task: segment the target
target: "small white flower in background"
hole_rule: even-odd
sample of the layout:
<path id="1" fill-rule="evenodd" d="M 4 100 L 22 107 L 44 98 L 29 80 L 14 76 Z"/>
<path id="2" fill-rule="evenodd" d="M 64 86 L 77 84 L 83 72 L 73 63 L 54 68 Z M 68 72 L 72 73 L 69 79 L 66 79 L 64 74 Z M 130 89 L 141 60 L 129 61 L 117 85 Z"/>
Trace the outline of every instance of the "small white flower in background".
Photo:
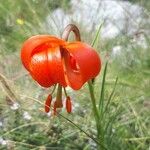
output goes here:
<path id="1" fill-rule="evenodd" d="M 23 114 L 23 118 L 26 120 L 31 120 L 32 117 L 31 116 L 28 112 L 25 111 Z"/>
<path id="2" fill-rule="evenodd" d="M 0 127 L 4 126 L 3 125 L 2 121 L 0 121 Z"/>
<path id="3" fill-rule="evenodd" d="M 47 116 L 50 117 L 51 115 L 51 111 L 47 113 Z"/>
<path id="4" fill-rule="evenodd" d="M 73 111 L 79 108 L 80 107 L 79 103 L 75 102 L 74 103 L 72 106 L 72 111 Z"/>
<path id="5" fill-rule="evenodd" d="M 90 139 L 89 138 L 89 143 L 92 147 L 96 147 L 96 143 L 92 141 L 94 140 Z"/>
<path id="6" fill-rule="evenodd" d="M 143 49 L 147 49 L 148 48 L 148 44 L 144 35 L 142 34 L 137 35 L 139 36 L 134 36 L 132 40 L 132 43 L 142 47 Z"/>
<path id="7" fill-rule="evenodd" d="M 13 110 L 17 110 L 20 106 L 18 103 L 14 103 L 10 108 Z"/>
<path id="8" fill-rule="evenodd" d="M 6 145 L 7 143 L 6 139 L 5 141 L 1 136 L 0 139 L 0 145 Z"/>
<path id="9" fill-rule="evenodd" d="M 86 113 L 88 111 L 84 109 L 83 112 L 84 113 Z"/>
<path id="10" fill-rule="evenodd" d="M 75 102 L 77 103 L 74 103 L 74 107 L 77 108 L 81 107 L 80 106 L 79 103 Z"/>
<path id="11" fill-rule="evenodd" d="M 121 52 L 121 48 L 123 48 L 119 45 L 114 47 L 113 46 L 112 52 L 112 56 L 115 56 L 120 54 Z"/>
<path id="12" fill-rule="evenodd" d="M 113 127 L 112 132 L 115 133 L 115 129 Z"/>

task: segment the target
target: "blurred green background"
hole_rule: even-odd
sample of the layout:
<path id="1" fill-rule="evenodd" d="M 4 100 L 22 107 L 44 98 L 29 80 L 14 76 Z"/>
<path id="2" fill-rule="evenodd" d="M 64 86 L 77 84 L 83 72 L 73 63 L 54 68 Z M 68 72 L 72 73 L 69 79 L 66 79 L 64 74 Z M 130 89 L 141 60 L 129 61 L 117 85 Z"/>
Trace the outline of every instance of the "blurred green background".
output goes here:
<path id="1" fill-rule="evenodd" d="M 87 150 L 96 149 L 96 143 L 75 127 L 66 120 L 60 117 L 54 117 L 50 114 L 44 113 L 42 105 L 51 89 L 45 89 L 39 86 L 31 78 L 23 67 L 20 60 L 20 51 L 22 43 L 28 38 L 33 35 L 40 34 L 51 34 L 60 37 L 65 26 L 70 23 L 74 23 L 79 27 L 83 41 L 91 44 L 97 32 L 99 25 L 103 24 L 94 48 L 100 53 L 103 63 L 102 70 L 95 82 L 96 99 L 100 95 L 103 71 L 106 60 L 109 60 L 105 86 L 104 100 L 106 104 L 114 86 L 116 77 L 118 77 L 118 83 L 114 94 L 112 98 L 107 112 L 103 122 L 105 129 L 104 135 L 105 139 L 104 143 L 108 150 L 150 150 L 150 56 L 150 1 L 148 0 L 94 0 L 27 0 L 0 0 L 0 91 L 0 149 L 17 150 L 27 150 L 34 149 L 45 150 L 61 149 L 65 150 L 76 149 Z M 87 132 L 95 137 L 96 130 L 92 112 L 91 102 L 89 96 L 87 85 L 78 91 L 66 89 L 73 100 L 73 114 L 67 114 L 64 108 L 61 114 L 68 118 Z"/>

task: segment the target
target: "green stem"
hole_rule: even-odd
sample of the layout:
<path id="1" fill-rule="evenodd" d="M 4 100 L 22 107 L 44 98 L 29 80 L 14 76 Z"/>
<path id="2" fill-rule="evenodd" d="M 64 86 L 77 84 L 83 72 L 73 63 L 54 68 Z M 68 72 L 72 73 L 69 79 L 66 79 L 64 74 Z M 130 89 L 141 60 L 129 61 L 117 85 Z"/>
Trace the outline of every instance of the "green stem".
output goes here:
<path id="1" fill-rule="evenodd" d="M 91 100 L 93 108 L 93 111 L 96 123 L 97 131 L 97 135 L 99 138 L 99 115 L 96 105 L 96 99 L 95 99 L 93 85 L 91 80 L 89 80 L 88 83 L 88 85 L 90 93 Z"/>
<path id="2" fill-rule="evenodd" d="M 103 143 L 104 141 L 104 137 L 102 135 L 101 126 L 100 119 L 100 115 L 98 111 L 98 109 L 96 105 L 96 100 L 94 95 L 94 91 L 93 87 L 92 80 L 89 80 L 88 83 L 89 90 L 92 104 L 93 108 L 93 111 L 95 119 L 97 130 L 97 140 L 98 142 L 99 140 L 100 144 L 97 144 L 97 149 L 99 150 L 100 149 L 101 150 L 106 149 Z M 100 138 L 101 138 L 101 142 L 100 143 Z"/>

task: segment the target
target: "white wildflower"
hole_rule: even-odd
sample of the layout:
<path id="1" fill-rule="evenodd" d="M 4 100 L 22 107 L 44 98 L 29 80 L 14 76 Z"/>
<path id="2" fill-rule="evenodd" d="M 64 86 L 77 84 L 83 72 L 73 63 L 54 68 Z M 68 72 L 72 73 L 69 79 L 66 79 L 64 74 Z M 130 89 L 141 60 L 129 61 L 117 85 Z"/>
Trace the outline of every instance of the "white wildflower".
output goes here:
<path id="1" fill-rule="evenodd" d="M 115 129 L 113 127 L 112 132 L 115 133 Z"/>
<path id="2" fill-rule="evenodd" d="M 31 116 L 28 112 L 25 111 L 23 114 L 23 118 L 26 120 L 31 120 L 32 117 Z"/>
<path id="3" fill-rule="evenodd" d="M 17 110 L 20 106 L 18 103 L 14 103 L 10 108 L 13 110 Z"/>
<path id="4" fill-rule="evenodd" d="M 74 107 L 77 108 L 81 107 L 80 106 L 79 103 L 74 103 Z"/>
<path id="5" fill-rule="evenodd" d="M 51 111 L 47 113 L 47 116 L 50 117 L 51 115 Z"/>
<path id="6" fill-rule="evenodd" d="M 0 145 L 6 145 L 7 143 L 6 139 L 5 141 L 1 136 L 0 139 Z"/>
<path id="7" fill-rule="evenodd" d="M 3 125 L 3 122 L 1 120 L 0 122 L 0 127 L 4 126 Z"/>
<path id="8" fill-rule="evenodd" d="M 120 54 L 121 52 L 121 48 L 123 48 L 119 45 L 114 47 L 113 46 L 112 52 L 112 56 L 115 56 Z"/>

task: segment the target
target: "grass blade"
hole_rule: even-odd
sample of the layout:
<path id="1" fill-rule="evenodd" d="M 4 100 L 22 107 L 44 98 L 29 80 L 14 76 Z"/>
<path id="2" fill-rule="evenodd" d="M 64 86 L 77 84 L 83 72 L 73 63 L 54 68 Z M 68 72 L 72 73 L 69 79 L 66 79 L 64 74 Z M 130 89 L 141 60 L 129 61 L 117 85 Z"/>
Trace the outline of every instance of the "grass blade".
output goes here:
<path id="1" fill-rule="evenodd" d="M 107 110 L 108 108 L 108 104 L 109 105 L 113 95 L 114 95 L 114 94 L 118 80 L 118 77 L 117 77 L 112 91 L 108 99 L 107 103 L 105 107 L 104 114 Z"/>
<path id="2" fill-rule="evenodd" d="M 106 75 L 108 63 L 108 60 L 105 65 L 103 76 L 102 83 L 100 96 L 99 103 L 100 117 L 102 115 L 104 106 L 104 95 L 105 83 Z"/>
<path id="3" fill-rule="evenodd" d="M 95 47 L 95 45 L 97 42 L 99 38 L 101 29 L 103 24 L 102 22 L 101 24 L 100 24 L 95 36 L 94 40 L 92 42 L 91 46 L 94 47 Z"/>
<path id="4" fill-rule="evenodd" d="M 95 46 L 99 38 L 101 29 L 103 24 L 102 22 L 99 26 L 98 30 L 97 31 L 94 39 L 91 44 L 92 47 L 97 47 Z M 95 79 L 95 78 L 93 78 L 92 81 L 93 84 Z"/>

